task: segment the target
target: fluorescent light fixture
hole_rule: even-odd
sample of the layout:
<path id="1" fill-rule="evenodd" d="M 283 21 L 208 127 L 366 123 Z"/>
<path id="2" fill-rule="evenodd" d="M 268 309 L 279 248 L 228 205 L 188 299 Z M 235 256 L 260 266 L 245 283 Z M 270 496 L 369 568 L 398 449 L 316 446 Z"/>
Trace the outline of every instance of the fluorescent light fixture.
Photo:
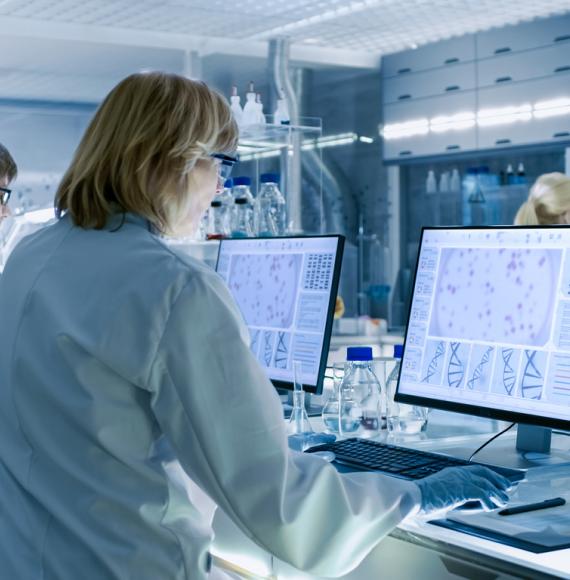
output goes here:
<path id="1" fill-rule="evenodd" d="M 429 131 L 429 122 L 427 118 L 421 118 L 399 123 L 388 124 L 384 126 L 382 133 L 383 137 L 387 140 L 409 137 L 419 135 L 426 135 Z"/>
<path id="2" fill-rule="evenodd" d="M 488 109 L 482 109 L 477 112 L 477 124 L 483 127 L 509 124 L 522 121 L 528 121 L 532 119 L 532 105 L 527 103 L 522 105 Z"/>
<path id="3" fill-rule="evenodd" d="M 560 98 L 542 101 L 535 103 L 533 112 L 533 116 L 538 119 L 560 116 L 570 114 L 570 97 L 563 97 Z"/>
<path id="4" fill-rule="evenodd" d="M 359 139 L 360 142 L 370 144 L 374 142 L 374 139 L 370 137 L 364 136 L 360 136 Z"/>
<path id="5" fill-rule="evenodd" d="M 462 112 L 453 115 L 445 116 L 440 116 L 430 119 L 430 131 L 437 133 L 441 133 L 449 131 L 462 130 L 472 128 L 475 124 L 475 116 L 474 112 Z"/>

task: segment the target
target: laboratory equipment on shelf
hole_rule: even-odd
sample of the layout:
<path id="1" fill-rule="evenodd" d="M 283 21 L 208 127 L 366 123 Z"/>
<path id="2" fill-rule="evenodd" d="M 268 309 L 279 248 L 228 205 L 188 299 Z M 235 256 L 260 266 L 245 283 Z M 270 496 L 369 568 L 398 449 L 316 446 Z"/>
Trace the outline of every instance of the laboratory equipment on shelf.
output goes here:
<path id="1" fill-rule="evenodd" d="M 344 377 L 340 385 L 339 403 L 339 431 L 342 435 L 349 434 L 357 434 L 363 437 L 375 437 L 385 425 L 383 418 L 385 414 L 385 394 L 372 369 L 372 347 L 348 347 L 347 352 L 347 360 Z"/>
<path id="2" fill-rule="evenodd" d="M 389 431 L 404 434 L 415 434 L 425 430 L 427 426 L 429 408 L 394 402 L 394 397 L 397 387 L 403 350 L 403 345 L 394 345 L 394 357 L 396 363 L 386 381 L 387 401 L 387 427 Z"/>
<path id="3" fill-rule="evenodd" d="M 252 208 L 248 203 L 246 198 L 237 198 L 234 203 L 235 205 L 232 217 L 231 237 L 236 238 L 242 238 L 251 237 L 254 235 L 253 226 L 253 221 Z"/>
<path id="4" fill-rule="evenodd" d="M 257 115 L 256 124 L 260 126 L 265 126 L 266 122 L 265 116 L 263 112 L 263 104 L 261 98 L 261 94 L 257 92 L 256 101 Z"/>
<path id="5" fill-rule="evenodd" d="M 232 90 L 232 94 L 230 98 L 230 107 L 233 114 L 235 120 L 239 127 L 243 122 L 243 110 L 240 103 L 240 97 L 238 94 L 237 87 L 233 85 Z"/>
<path id="6" fill-rule="evenodd" d="M 259 109 L 256 100 L 256 95 L 254 85 L 252 81 L 249 84 L 249 89 L 246 95 L 246 101 L 243 110 L 241 125 L 243 128 L 248 127 L 256 125 L 259 121 Z"/>
<path id="7" fill-rule="evenodd" d="M 214 199 L 211 203 L 208 212 L 208 222 L 206 235 L 207 239 L 221 239 L 229 235 L 229 231 L 227 227 L 225 208 L 220 200 Z"/>
<path id="8" fill-rule="evenodd" d="M 277 100 L 277 105 L 276 109 L 274 113 L 273 123 L 276 125 L 286 125 L 290 124 L 290 118 L 288 106 L 287 102 L 283 95 L 280 96 L 282 97 Z"/>
<path id="9" fill-rule="evenodd" d="M 287 225 L 286 202 L 278 187 L 279 179 L 279 174 L 271 173 L 267 173 L 260 176 L 261 186 L 256 200 L 257 224 L 257 233 L 261 236 L 281 236 L 285 234 Z"/>
<path id="10" fill-rule="evenodd" d="M 450 181 L 450 191 L 455 192 L 459 192 L 461 189 L 461 178 L 459 172 L 457 168 L 454 168 L 452 171 Z"/>
<path id="11" fill-rule="evenodd" d="M 431 194 L 433 194 L 437 192 L 437 183 L 435 175 L 435 173 L 433 170 L 429 170 L 428 175 L 426 181 L 426 193 Z"/>

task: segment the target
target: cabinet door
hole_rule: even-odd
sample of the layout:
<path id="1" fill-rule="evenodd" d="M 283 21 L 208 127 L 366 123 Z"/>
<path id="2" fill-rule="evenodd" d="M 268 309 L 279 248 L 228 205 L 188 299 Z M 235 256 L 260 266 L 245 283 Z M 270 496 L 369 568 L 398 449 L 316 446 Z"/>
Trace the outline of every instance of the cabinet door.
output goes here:
<path id="1" fill-rule="evenodd" d="M 499 85 L 505 85 L 512 82 L 523 81 L 538 78 L 570 71 L 570 43 L 556 45 L 519 53 L 508 54 L 477 62 L 478 79 L 480 87 Z"/>
<path id="2" fill-rule="evenodd" d="M 482 59 L 502 54 L 536 48 L 553 44 L 567 43 L 568 50 L 570 47 L 570 15 L 566 15 L 547 19 L 543 19 L 528 23 L 494 29 L 476 34 L 477 52 L 477 58 Z"/>
<path id="3" fill-rule="evenodd" d="M 389 160 L 398 160 L 415 157 L 458 153 L 476 149 L 476 130 L 474 126 L 466 129 L 437 132 L 430 130 L 426 134 L 392 139 L 384 139 L 384 159 Z M 474 113 L 476 101 L 475 91 L 466 91 L 459 94 L 422 99 L 417 101 L 389 104 L 384 107 L 384 125 L 407 122 L 413 120 L 428 120 L 443 116 L 448 116 L 463 113 Z"/>
<path id="4" fill-rule="evenodd" d="M 465 90 L 475 90 L 475 63 L 471 62 L 452 66 L 385 79 L 383 83 L 383 103 L 388 103 L 453 93 Z"/>
<path id="5" fill-rule="evenodd" d="M 467 35 L 461 37 L 430 44 L 414 50 L 405 51 L 384 57 L 382 61 L 382 71 L 384 77 L 398 76 L 429 69 L 471 61 L 475 60 L 475 35 Z"/>
<path id="6" fill-rule="evenodd" d="M 562 115 L 540 117 L 540 113 L 535 110 L 531 119 L 492 126 L 478 126 L 478 144 L 480 149 L 486 149 L 545 142 L 565 141 L 570 139 L 570 111 Z M 479 91 L 479 109 L 481 110 L 524 105 L 528 104 L 534 106 L 538 103 L 560 99 L 570 99 L 570 72 L 551 77 L 518 83 L 508 86 L 488 88 Z"/>

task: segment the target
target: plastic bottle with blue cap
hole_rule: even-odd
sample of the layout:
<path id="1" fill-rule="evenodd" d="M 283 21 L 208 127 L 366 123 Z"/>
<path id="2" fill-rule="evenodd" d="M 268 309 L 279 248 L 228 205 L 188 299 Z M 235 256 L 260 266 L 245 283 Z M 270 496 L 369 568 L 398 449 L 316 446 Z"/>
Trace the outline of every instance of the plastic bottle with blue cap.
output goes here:
<path id="1" fill-rule="evenodd" d="M 376 437 L 385 426 L 383 419 L 385 405 L 382 390 L 379 382 L 372 369 L 372 347 L 348 347 L 347 352 L 347 360 L 344 377 L 340 386 L 339 399 L 339 431 L 341 435 L 357 435 L 363 437 Z"/>
<path id="2" fill-rule="evenodd" d="M 428 408 L 400 403 L 395 402 L 394 398 L 399 380 L 401 362 L 403 354 L 403 345 L 394 345 L 394 357 L 396 360 L 396 365 L 392 370 L 386 382 L 387 398 L 387 427 L 390 432 L 402 434 L 416 434 L 425 430 L 427 426 Z"/>
<path id="3" fill-rule="evenodd" d="M 257 198 L 257 231 L 260 236 L 281 236 L 285 234 L 287 221 L 286 214 L 286 202 L 278 186 L 280 178 L 279 174 L 275 173 L 265 173 L 260 176 L 261 186 Z"/>

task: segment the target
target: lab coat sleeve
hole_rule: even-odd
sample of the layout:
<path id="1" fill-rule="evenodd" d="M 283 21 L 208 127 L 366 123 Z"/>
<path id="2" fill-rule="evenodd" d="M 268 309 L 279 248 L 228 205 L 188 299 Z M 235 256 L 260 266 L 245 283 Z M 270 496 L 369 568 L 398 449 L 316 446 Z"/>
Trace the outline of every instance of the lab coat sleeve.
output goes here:
<path id="1" fill-rule="evenodd" d="M 247 330 L 225 284 L 214 274 L 201 274 L 187 284 L 173 306 L 149 374 L 153 411 L 161 428 L 169 439 L 184 469 L 249 537 L 279 558 L 300 569 L 327 576 L 341 575 L 356 566 L 378 542 L 405 517 L 418 509 L 420 494 L 416 484 L 372 473 L 340 474 L 329 464 L 317 457 L 289 451 L 280 400 L 248 346 Z"/>

